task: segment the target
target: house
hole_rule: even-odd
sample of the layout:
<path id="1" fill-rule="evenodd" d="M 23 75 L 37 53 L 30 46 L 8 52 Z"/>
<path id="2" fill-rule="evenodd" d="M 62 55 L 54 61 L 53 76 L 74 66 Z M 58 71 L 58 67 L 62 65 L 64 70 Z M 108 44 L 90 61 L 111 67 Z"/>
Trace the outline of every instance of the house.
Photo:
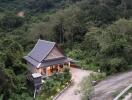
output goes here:
<path id="1" fill-rule="evenodd" d="M 32 73 L 32 77 L 35 78 L 37 78 L 39 76 L 43 78 L 50 76 L 54 73 L 62 72 L 65 65 L 66 66 L 70 67 L 70 61 L 71 63 L 72 59 L 68 58 L 59 47 L 55 42 L 45 41 L 47 40 L 40 40 L 40 38 L 30 53 L 26 56 L 24 58 L 27 62 L 28 66 L 28 70 L 31 75 Z"/>

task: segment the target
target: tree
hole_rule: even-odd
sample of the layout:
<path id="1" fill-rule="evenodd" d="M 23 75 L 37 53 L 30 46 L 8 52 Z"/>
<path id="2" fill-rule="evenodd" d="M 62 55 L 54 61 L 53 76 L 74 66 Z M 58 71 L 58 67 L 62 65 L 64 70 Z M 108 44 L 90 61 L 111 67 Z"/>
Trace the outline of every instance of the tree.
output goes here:
<path id="1" fill-rule="evenodd" d="M 0 26 L 3 30 L 8 31 L 12 31 L 14 29 L 19 27 L 23 25 L 24 21 L 24 19 L 20 17 L 14 16 L 16 15 L 8 14 L 6 15 L 2 18 L 0 22 Z"/>
<path id="2" fill-rule="evenodd" d="M 114 23 L 110 26 L 109 26 L 105 29 L 98 29 L 94 28 L 89 30 L 90 32 L 87 33 L 85 37 L 85 39 L 82 44 L 82 49 L 87 51 L 86 53 L 84 52 L 87 58 L 86 59 L 88 64 L 93 62 L 97 65 L 100 66 L 100 69 L 105 72 L 107 72 L 107 74 L 111 74 L 115 73 L 129 69 L 129 66 L 132 64 L 130 60 L 128 59 L 132 59 L 132 56 L 130 52 L 132 52 L 132 47 L 131 40 L 132 42 L 131 36 L 132 30 L 132 21 L 130 20 L 120 19 L 120 20 Z"/>

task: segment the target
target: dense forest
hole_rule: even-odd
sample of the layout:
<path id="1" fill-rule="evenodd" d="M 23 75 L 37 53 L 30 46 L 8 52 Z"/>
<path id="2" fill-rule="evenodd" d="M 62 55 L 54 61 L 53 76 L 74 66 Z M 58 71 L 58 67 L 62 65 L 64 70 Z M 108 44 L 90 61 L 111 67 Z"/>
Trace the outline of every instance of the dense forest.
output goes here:
<path id="1" fill-rule="evenodd" d="M 93 70 L 97 71 L 99 68 L 102 72 L 106 72 L 108 75 L 132 69 L 132 18 L 132 0 L 0 0 L 0 100 L 32 100 L 32 94 L 28 87 L 26 80 L 27 67 L 25 62 L 22 57 L 27 54 L 32 48 L 35 44 L 38 39 L 43 39 L 57 42 L 69 57 L 78 60 L 80 64 L 84 69 Z"/>

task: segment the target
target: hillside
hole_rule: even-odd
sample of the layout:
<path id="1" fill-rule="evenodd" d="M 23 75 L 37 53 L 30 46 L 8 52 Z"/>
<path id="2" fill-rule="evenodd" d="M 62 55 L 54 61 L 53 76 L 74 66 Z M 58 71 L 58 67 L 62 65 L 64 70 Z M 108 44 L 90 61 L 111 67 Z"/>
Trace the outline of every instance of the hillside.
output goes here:
<path id="1" fill-rule="evenodd" d="M 71 1 L 65 0 L 1 0 L 0 3 L 0 10 L 4 12 L 9 12 L 11 10 L 12 10 L 11 12 L 17 12 L 22 10 L 26 12 L 27 13 L 29 13 L 35 15 L 37 13 L 41 13 L 51 10 L 55 11 L 56 10 L 62 8 L 64 8 L 70 4 L 72 4 L 78 1 L 81 1 L 79 0 L 69 0 Z"/>
<path id="2" fill-rule="evenodd" d="M 104 72 L 108 75 L 128 70 L 132 68 L 132 61 L 131 63 L 132 55 L 132 0 L 0 0 L 0 70 L 0 97 L 4 100 L 30 100 L 33 94 L 28 88 L 26 81 L 26 77 L 27 69 L 23 56 L 27 54 L 32 48 L 36 42 L 39 38 L 43 39 L 57 42 L 69 57 L 80 61 L 80 65 L 85 69 L 97 71 L 99 69 Z M 18 16 L 18 12 L 23 12 L 22 16 Z"/>

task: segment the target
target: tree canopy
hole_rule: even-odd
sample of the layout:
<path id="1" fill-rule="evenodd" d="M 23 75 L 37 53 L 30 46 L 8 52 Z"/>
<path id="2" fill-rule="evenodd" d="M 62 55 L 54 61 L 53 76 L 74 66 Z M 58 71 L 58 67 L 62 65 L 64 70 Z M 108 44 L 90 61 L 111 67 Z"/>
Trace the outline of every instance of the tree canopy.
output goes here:
<path id="1" fill-rule="evenodd" d="M 132 4 L 132 0 L 0 0 L 0 83 L 0 97 L 3 97 L 3 100 L 31 100 L 32 94 L 28 87 L 27 83 L 26 78 L 27 67 L 25 61 L 23 60 L 23 56 L 32 49 L 36 42 L 39 38 L 43 39 L 57 42 L 68 56 L 80 61 L 80 66 L 86 69 L 91 69 L 96 71 L 99 69 L 102 71 L 107 73 L 108 75 L 127 70 L 132 68 L 132 61 L 131 63 L 132 55 Z M 21 11 L 24 16 L 18 16 Z"/>

